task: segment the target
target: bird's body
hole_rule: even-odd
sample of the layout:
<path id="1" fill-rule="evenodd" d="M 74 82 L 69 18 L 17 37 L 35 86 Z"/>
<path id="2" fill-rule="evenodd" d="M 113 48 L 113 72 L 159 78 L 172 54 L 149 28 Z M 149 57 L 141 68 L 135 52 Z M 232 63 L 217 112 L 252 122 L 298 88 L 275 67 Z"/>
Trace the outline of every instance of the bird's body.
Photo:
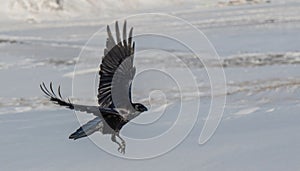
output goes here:
<path id="1" fill-rule="evenodd" d="M 99 131 L 103 134 L 111 134 L 111 140 L 119 145 L 118 149 L 121 153 L 125 153 L 125 141 L 120 137 L 119 133 L 123 126 L 143 112 L 148 110 L 145 106 L 139 103 L 132 103 L 131 94 L 131 86 L 135 73 L 135 67 L 133 66 L 134 50 L 134 42 L 132 42 L 132 27 L 129 33 L 129 37 L 126 36 L 126 22 L 125 20 L 123 30 L 123 39 L 121 39 L 118 23 L 115 24 L 116 30 L 116 36 L 117 44 L 115 41 L 108 25 L 107 28 L 108 37 L 106 43 L 106 47 L 104 51 L 104 56 L 101 63 L 99 73 L 100 78 L 98 90 L 98 102 L 99 106 L 91 106 L 74 104 L 67 100 L 67 101 L 62 98 L 60 91 L 60 87 L 58 87 L 58 96 L 54 93 L 52 83 L 50 83 L 50 91 L 43 82 L 40 86 L 41 90 L 45 93 L 50 100 L 59 105 L 64 106 L 70 109 L 94 114 L 97 117 L 83 125 L 68 137 L 74 140 L 91 135 L 95 132 Z M 122 141 L 120 142 L 116 141 L 116 136 Z"/>

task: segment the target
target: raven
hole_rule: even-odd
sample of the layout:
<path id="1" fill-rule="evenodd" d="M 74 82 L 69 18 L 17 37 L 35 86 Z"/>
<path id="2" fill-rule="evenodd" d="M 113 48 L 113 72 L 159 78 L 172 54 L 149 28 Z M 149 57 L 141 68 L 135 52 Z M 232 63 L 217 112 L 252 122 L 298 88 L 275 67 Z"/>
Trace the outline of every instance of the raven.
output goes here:
<path id="1" fill-rule="evenodd" d="M 106 41 L 106 46 L 100 67 L 99 74 L 100 78 L 97 97 L 98 99 L 98 106 L 93 106 L 81 105 L 72 103 L 69 99 L 65 100 L 62 97 L 59 86 L 56 95 L 51 82 L 48 89 L 43 82 L 40 84 L 40 88 L 47 97 L 51 101 L 58 105 L 66 107 L 73 110 L 95 114 L 96 117 L 82 126 L 69 136 L 69 138 L 74 140 L 88 136 L 99 130 L 103 134 L 111 134 L 111 140 L 119 146 L 118 149 L 119 152 L 125 154 L 125 150 L 126 144 L 123 138 L 119 134 L 119 133 L 123 126 L 143 112 L 149 110 L 142 104 L 132 102 L 131 93 L 131 86 L 136 70 L 133 65 L 133 61 L 135 48 L 135 42 L 132 41 L 132 36 L 133 28 L 130 29 L 128 38 L 127 39 L 126 22 L 124 20 L 123 35 L 121 39 L 118 23 L 116 20 L 115 26 L 116 38 L 116 43 L 113 37 L 109 26 L 107 26 L 107 31 L 108 37 Z M 117 136 L 121 142 L 117 141 Z"/>

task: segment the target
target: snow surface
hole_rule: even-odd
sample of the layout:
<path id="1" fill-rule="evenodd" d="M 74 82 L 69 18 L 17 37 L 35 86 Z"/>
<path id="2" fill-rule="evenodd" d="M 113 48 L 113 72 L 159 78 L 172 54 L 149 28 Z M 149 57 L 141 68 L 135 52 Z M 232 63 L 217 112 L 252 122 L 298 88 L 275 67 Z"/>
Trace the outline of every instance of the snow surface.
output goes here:
<path id="1" fill-rule="evenodd" d="M 299 51 L 300 3 L 295 0 L 262 2 L 258 3 L 226 5 L 221 5 L 216 1 L 189 2 L 167 0 L 163 2 L 142 0 L 109 1 L 79 0 L 75 1 L 63 0 L 63 7 L 58 7 L 55 1 L 19 0 L 3 1 L 1 8 L 0 49 L 0 76 L 1 80 L 0 103 L 0 170 L 155 170 L 207 170 L 211 171 L 254 170 L 292 170 L 300 170 L 300 139 L 299 135 L 300 127 L 300 77 L 299 73 L 300 56 Z M 191 109 L 196 106 L 200 96 L 199 115 L 195 125 L 190 133 L 177 147 L 165 154 L 151 159 L 139 160 L 124 159 L 107 153 L 98 147 L 89 139 L 74 141 L 68 139 L 69 134 L 80 126 L 74 112 L 55 106 L 46 100 L 39 89 L 39 84 L 43 81 L 61 85 L 63 96 L 79 95 L 71 99 L 86 104 L 96 104 L 95 89 L 80 89 L 72 93 L 72 76 L 76 62 L 78 71 L 75 76 L 83 82 L 79 86 L 94 86 L 98 84 L 88 80 L 95 76 L 99 60 L 95 56 L 101 57 L 98 50 L 104 47 L 106 33 L 100 31 L 96 40 L 88 43 L 82 55 L 87 56 L 84 60 L 78 58 L 82 48 L 93 34 L 116 20 L 140 12 L 163 12 L 185 19 L 205 33 L 221 57 L 220 61 L 206 60 L 206 67 L 216 69 L 222 66 L 226 74 L 227 100 L 223 117 L 218 129 L 210 140 L 202 146 L 198 144 L 199 135 L 207 118 L 211 100 L 211 86 L 203 63 L 195 62 L 195 58 L 188 52 L 180 48 L 170 49 L 159 49 L 165 43 L 156 44 L 153 39 L 149 42 L 137 37 L 136 44 L 138 49 L 158 49 L 150 53 L 137 54 L 135 64 L 139 70 L 153 67 L 172 72 L 182 81 L 186 79 L 184 66 L 169 55 L 169 52 L 188 63 L 195 76 L 200 94 L 195 93 L 189 85 L 182 87 L 182 104 Z M 175 121 L 180 100 L 177 89 L 170 88 L 173 82 L 160 82 L 148 76 L 161 90 L 150 95 L 150 101 L 146 95 L 149 91 L 141 74 L 135 79 L 133 99 L 151 106 L 151 110 L 124 127 L 121 134 L 128 137 L 149 138 L 156 136 L 169 129 Z M 135 35 L 165 29 L 167 21 L 163 18 L 150 17 L 128 19 L 128 25 L 133 26 Z M 194 35 L 183 22 L 173 22 L 168 32 L 188 38 L 194 45 L 198 45 Z M 136 153 L 141 148 L 128 141 L 125 157 Z M 96 134 L 95 138 L 100 137 L 102 142 L 115 152 L 117 147 L 111 143 L 109 137 Z M 161 144 L 150 144 L 144 152 L 159 150 Z M 187 111 L 182 127 L 193 122 L 189 116 L 192 112 Z M 225 96 L 221 92 L 217 96 Z M 144 125 L 134 124 L 144 122 Z M 151 121 L 155 123 L 146 124 Z"/>

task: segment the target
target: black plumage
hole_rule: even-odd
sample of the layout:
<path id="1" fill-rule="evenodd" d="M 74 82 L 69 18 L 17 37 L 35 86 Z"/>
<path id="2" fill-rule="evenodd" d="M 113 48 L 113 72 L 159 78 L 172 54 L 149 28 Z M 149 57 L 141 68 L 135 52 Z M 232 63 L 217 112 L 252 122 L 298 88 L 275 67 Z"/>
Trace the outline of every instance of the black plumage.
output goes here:
<path id="1" fill-rule="evenodd" d="M 114 39 L 109 26 L 107 26 L 107 31 L 108 37 L 106 41 L 106 47 L 104 50 L 104 55 L 100 67 L 99 74 L 100 78 L 98 90 L 98 106 L 90 106 L 74 104 L 68 99 L 66 100 L 63 99 L 60 91 L 60 87 L 58 87 L 58 97 L 54 92 L 53 87 L 51 82 L 49 89 L 48 89 L 43 82 L 40 87 L 49 100 L 61 106 L 64 106 L 70 109 L 94 114 L 97 117 L 83 125 L 68 137 L 75 140 L 92 134 L 98 130 L 104 134 L 111 134 L 111 140 L 119 145 L 118 151 L 125 154 L 125 141 L 120 137 L 119 133 L 123 126 L 143 112 L 147 111 L 147 108 L 143 105 L 139 103 L 133 103 L 131 97 L 131 86 L 136 70 L 133 64 L 135 44 L 132 40 L 133 27 L 130 29 L 128 38 L 127 39 L 126 22 L 125 20 L 123 28 L 123 34 L 122 39 L 117 21 L 115 24 L 116 36 L 116 42 Z M 122 141 L 120 142 L 116 141 L 116 136 Z"/>

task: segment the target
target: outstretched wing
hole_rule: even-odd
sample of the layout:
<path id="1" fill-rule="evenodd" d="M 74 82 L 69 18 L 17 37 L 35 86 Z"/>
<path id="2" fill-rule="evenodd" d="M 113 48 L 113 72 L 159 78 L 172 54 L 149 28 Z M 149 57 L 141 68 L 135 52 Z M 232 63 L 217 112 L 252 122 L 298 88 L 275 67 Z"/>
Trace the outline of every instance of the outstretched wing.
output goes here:
<path id="1" fill-rule="evenodd" d="M 125 20 L 123 28 L 123 36 L 121 40 L 121 37 L 118 22 L 115 23 L 116 37 L 116 43 L 113 37 L 109 26 L 107 26 L 107 31 L 108 37 L 106 43 L 106 47 L 104 51 L 104 56 L 102 60 L 102 64 L 100 66 L 100 72 L 99 70 L 100 80 L 98 90 L 98 103 L 100 107 L 117 108 L 126 108 L 131 107 L 131 83 L 135 74 L 135 69 L 133 65 L 134 51 L 134 42 L 132 42 L 132 34 L 133 28 L 131 28 L 129 33 L 129 37 L 127 39 L 126 22 Z"/>
<path id="2" fill-rule="evenodd" d="M 118 112 L 109 108 L 103 108 L 96 106 L 92 106 L 80 105 L 71 103 L 69 99 L 67 101 L 63 99 L 60 90 L 60 85 L 58 88 L 58 96 L 55 94 L 53 89 L 52 82 L 50 84 L 50 90 L 46 87 L 44 83 L 40 84 L 40 88 L 49 99 L 51 101 L 58 105 L 68 107 L 66 108 L 72 109 L 78 111 L 90 113 L 95 115 L 96 116 L 102 117 L 104 115 L 118 115 Z"/>

